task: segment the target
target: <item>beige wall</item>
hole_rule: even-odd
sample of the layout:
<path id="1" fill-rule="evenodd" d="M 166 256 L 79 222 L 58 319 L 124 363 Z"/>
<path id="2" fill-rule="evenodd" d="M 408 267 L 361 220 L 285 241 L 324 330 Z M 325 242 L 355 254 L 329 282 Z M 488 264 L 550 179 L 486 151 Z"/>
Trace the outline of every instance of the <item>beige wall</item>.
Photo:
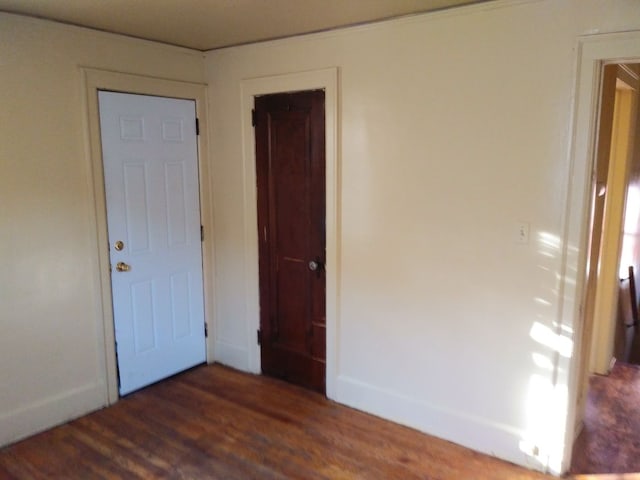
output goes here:
<path id="1" fill-rule="evenodd" d="M 191 81 L 203 81 L 202 53 L 0 13 L 0 441 L 0 445 L 105 404 L 106 394 L 95 218 L 85 122 L 86 112 L 80 66 Z"/>
<path id="2" fill-rule="evenodd" d="M 530 467 L 559 471 L 567 457 L 563 443 L 568 393 L 567 374 L 573 352 L 574 318 L 562 319 L 564 274 L 575 282 L 576 271 L 566 272 L 566 253 L 574 258 L 578 245 L 565 246 L 567 199 L 570 193 L 570 153 L 579 35 L 640 29 L 640 9 L 634 0 L 550 0 L 498 2 L 323 34 L 209 52 L 205 64 L 210 96 L 217 286 L 216 358 L 239 368 L 251 369 L 255 346 L 257 276 L 250 263 L 254 257 L 254 205 L 246 201 L 246 189 L 254 188 L 243 166 L 243 154 L 241 86 L 246 79 L 337 67 L 339 71 L 339 169 L 337 263 L 326 267 L 337 272 L 337 317 L 331 320 L 336 328 L 335 346 L 333 399 Z M 524 245 L 515 242 L 517 222 L 530 223 L 530 242 Z"/>

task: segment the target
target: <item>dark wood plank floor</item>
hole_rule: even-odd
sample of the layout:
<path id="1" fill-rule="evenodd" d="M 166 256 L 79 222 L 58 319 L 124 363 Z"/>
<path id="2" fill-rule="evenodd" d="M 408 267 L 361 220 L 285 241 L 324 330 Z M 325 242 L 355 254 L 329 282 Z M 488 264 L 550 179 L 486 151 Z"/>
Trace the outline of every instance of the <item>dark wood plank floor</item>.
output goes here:
<path id="1" fill-rule="evenodd" d="M 571 471 L 575 473 L 617 473 L 640 472 L 640 366 L 621 363 L 616 363 L 609 376 L 591 375 L 584 421 L 585 425 L 574 446 Z M 640 473 L 636 478 L 640 479 Z"/>
<path id="2" fill-rule="evenodd" d="M 0 450 L 0 479 L 92 479 L 96 478 L 151 479 L 419 479 L 529 480 L 550 478 L 354 410 L 336 404 L 317 394 L 269 378 L 244 374 L 216 365 L 199 367 L 130 395 L 114 405 Z"/>

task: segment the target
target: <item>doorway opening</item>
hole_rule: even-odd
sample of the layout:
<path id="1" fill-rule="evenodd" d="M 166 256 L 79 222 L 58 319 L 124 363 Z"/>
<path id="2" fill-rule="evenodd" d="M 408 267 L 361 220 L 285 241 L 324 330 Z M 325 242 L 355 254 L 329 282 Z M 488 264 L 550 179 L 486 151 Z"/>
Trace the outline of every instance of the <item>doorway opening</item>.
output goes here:
<path id="1" fill-rule="evenodd" d="M 584 325 L 581 341 L 584 353 L 581 360 L 579 378 L 577 436 L 573 451 L 571 473 L 623 473 L 640 471 L 640 449 L 633 446 L 640 444 L 640 428 L 628 430 L 629 419 L 638 416 L 634 405 L 640 403 L 640 337 L 636 281 L 640 267 L 640 112 L 638 99 L 640 95 L 640 62 L 626 61 L 622 63 L 607 63 L 602 70 L 591 200 L 590 237 L 587 264 L 586 296 L 584 306 Z"/>
<path id="2" fill-rule="evenodd" d="M 97 330 L 103 347 L 103 354 L 100 359 L 100 367 L 104 371 L 103 390 L 106 405 L 117 403 L 120 397 L 115 342 L 114 314 L 111 282 L 112 274 L 110 250 L 116 246 L 109 238 L 100 122 L 99 91 L 124 92 L 131 94 L 188 100 L 194 103 L 196 116 L 199 120 L 199 134 L 197 138 L 197 152 L 208 152 L 208 135 L 206 105 L 206 85 L 120 73 L 88 68 L 81 68 L 87 112 L 85 119 L 89 153 L 88 170 L 91 174 L 91 190 L 95 211 L 94 241 L 98 252 L 94 273 L 94 281 L 100 292 Z M 201 270 L 203 275 L 204 307 L 204 321 L 212 326 L 212 297 L 213 273 L 213 247 L 211 231 L 211 213 L 210 192 L 208 182 L 201 182 L 197 189 L 200 208 L 200 217 L 204 239 L 199 244 L 202 254 Z M 209 178 L 209 164 L 198 155 L 197 166 L 199 179 Z M 165 137 L 177 137 L 180 131 L 176 124 L 169 122 L 165 127 Z M 214 336 L 210 335 L 205 341 L 206 361 L 212 361 L 212 345 Z M 131 136 L 136 134 L 135 122 L 131 122 L 125 134 Z M 116 238 L 114 242 L 120 240 L 126 244 L 126 239 Z"/>
<path id="3" fill-rule="evenodd" d="M 339 240 L 340 218 L 339 212 L 340 200 L 339 182 L 340 176 L 338 121 L 338 70 L 335 66 L 323 69 L 247 79 L 241 81 L 242 105 L 243 177 L 243 205 L 245 213 L 244 230 L 245 245 L 244 254 L 244 266 L 247 279 L 245 294 L 246 298 L 245 317 L 249 342 L 246 358 L 234 357 L 240 365 L 247 365 L 250 372 L 258 374 L 262 372 L 261 359 L 261 348 L 255 333 L 260 330 L 261 309 L 260 304 L 259 251 L 260 237 L 258 229 L 255 128 L 252 124 L 252 115 L 257 97 L 279 93 L 324 90 L 325 146 L 325 219 L 326 262 L 324 266 L 326 324 L 325 393 L 328 398 L 336 399 L 339 367 L 339 327 L 340 245 Z M 216 342 L 217 353 L 225 354 L 224 342 Z"/>

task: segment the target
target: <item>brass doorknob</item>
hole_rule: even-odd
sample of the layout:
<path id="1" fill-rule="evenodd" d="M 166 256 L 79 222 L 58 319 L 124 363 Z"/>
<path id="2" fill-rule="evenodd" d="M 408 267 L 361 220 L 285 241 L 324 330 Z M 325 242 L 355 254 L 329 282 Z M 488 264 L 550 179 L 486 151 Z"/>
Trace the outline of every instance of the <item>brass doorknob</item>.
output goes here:
<path id="1" fill-rule="evenodd" d="M 126 272 L 130 271 L 131 267 L 127 264 L 123 262 L 118 262 L 116 265 L 116 271 L 121 272 Z"/>

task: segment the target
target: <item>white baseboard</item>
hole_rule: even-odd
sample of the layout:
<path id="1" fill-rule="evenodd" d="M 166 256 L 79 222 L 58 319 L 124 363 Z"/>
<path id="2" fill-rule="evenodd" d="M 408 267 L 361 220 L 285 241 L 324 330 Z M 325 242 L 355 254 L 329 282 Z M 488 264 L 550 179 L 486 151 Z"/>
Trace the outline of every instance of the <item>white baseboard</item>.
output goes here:
<path id="1" fill-rule="evenodd" d="M 14 442 L 99 409 L 106 405 L 105 384 L 97 383 L 84 386 L 43 399 L 5 413 L 0 413 L 0 447 Z"/>
<path id="2" fill-rule="evenodd" d="M 249 366 L 248 354 L 247 349 L 227 343 L 223 341 L 217 340 L 214 347 L 214 361 L 221 364 L 246 372 L 250 372 L 251 370 Z"/>
<path id="3" fill-rule="evenodd" d="M 351 407 L 421 431 L 428 434 L 501 459 L 535 470 L 544 471 L 546 467 L 533 457 L 524 453 L 519 447 L 524 433 L 516 428 L 454 410 L 437 406 L 391 391 L 379 388 L 349 377 L 341 375 L 337 378 L 336 401 Z"/>

